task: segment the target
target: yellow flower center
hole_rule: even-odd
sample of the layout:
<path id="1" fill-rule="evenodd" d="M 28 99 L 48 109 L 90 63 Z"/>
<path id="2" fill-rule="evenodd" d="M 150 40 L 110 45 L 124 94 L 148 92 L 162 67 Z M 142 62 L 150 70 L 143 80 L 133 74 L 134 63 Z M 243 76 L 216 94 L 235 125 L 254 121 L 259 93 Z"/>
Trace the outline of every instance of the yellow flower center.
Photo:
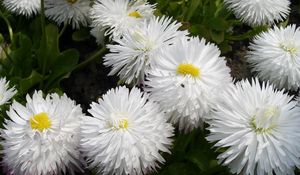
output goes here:
<path id="1" fill-rule="evenodd" d="M 177 74 L 184 75 L 189 75 L 193 77 L 199 77 L 200 75 L 200 69 L 196 67 L 192 64 L 180 64 L 177 68 Z"/>
<path id="2" fill-rule="evenodd" d="M 67 0 L 68 3 L 73 4 L 77 2 L 77 0 Z"/>
<path id="3" fill-rule="evenodd" d="M 297 48 L 295 47 L 291 44 L 285 45 L 287 44 L 280 44 L 280 48 L 282 49 L 286 52 L 290 53 L 291 54 L 295 54 L 297 52 Z"/>
<path id="4" fill-rule="evenodd" d="M 255 115 L 251 120 L 250 122 L 250 126 L 253 128 L 256 133 L 264 133 L 269 132 L 277 126 L 276 122 L 278 118 L 280 115 L 280 110 L 277 108 L 279 107 L 270 107 L 258 111 Z"/>
<path id="5" fill-rule="evenodd" d="M 141 15 L 138 11 L 134 11 L 130 13 L 129 14 L 128 16 L 137 18 L 141 18 L 142 16 Z"/>
<path id="6" fill-rule="evenodd" d="M 119 128 L 126 129 L 128 128 L 128 119 L 120 119 L 118 123 Z"/>
<path id="7" fill-rule="evenodd" d="M 111 128 L 115 130 L 123 129 L 127 129 L 129 124 L 128 123 L 128 119 L 126 118 L 121 118 L 123 119 L 119 119 L 115 121 L 112 123 Z"/>
<path id="8" fill-rule="evenodd" d="M 37 114 L 30 118 L 30 125 L 32 129 L 36 129 L 40 131 L 41 132 L 43 132 L 44 129 L 47 129 L 51 127 L 51 122 L 47 114 L 48 113 L 43 112 L 38 114 Z"/>

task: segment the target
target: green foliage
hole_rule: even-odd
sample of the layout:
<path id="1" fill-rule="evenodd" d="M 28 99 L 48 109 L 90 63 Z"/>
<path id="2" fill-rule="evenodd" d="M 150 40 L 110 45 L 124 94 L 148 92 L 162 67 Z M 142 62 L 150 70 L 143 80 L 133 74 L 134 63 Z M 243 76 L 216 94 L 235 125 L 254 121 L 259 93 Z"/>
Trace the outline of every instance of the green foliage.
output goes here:
<path id="1" fill-rule="evenodd" d="M 216 160 L 217 154 L 214 150 L 211 149 L 213 145 L 208 143 L 205 139 L 205 135 L 207 135 L 207 130 L 203 131 L 202 129 L 198 129 L 186 134 L 180 133 L 176 133 L 174 144 L 171 151 L 173 155 L 165 155 L 166 159 L 166 163 L 158 172 L 154 174 L 159 175 L 197 175 L 225 175 L 230 173 L 225 167 L 219 165 Z"/>
<path id="2" fill-rule="evenodd" d="M 20 94 L 25 94 L 34 88 L 38 88 L 42 89 L 46 92 L 56 88 L 60 88 L 60 83 L 62 79 L 67 78 L 78 63 L 79 59 L 79 52 L 75 49 L 69 49 L 61 52 L 59 48 L 59 30 L 57 26 L 53 24 L 48 24 L 45 28 L 45 33 L 42 35 L 40 23 L 40 18 L 36 18 L 29 26 L 29 28 L 25 28 L 17 33 L 14 34 L 13 41 L 5 48 L 7 55 L 0 60 L 0 64 L 4 67 L 0 71 L 0 76 L 7 76 L 17 87 Z M 34 31 L 33 33 L 29 31 Z"/>
<path id="3" fill-rule="evenodd" d="M 159 15 L 164 15 L 171 16 L 177 20 L 183 23 L 182 29 L 187 29 L 192 36 L 198 36 L 203 37 L 209 41 L 217 44 L 220 48 L 223 54 L 232 51 L 232 47 L 231 46 L 234 41 L 239 41 L 251 38 L 255 35 L 267 29 L 263 26 L 261 27 L 251 28 L 243 34 L 235 33 L 236 29 L 239 29 L 243 27 L 243 25 L 240 21 L 236 19 L 232 13 L 226 9 L 223 3 L 223 0 L 158 0 L 156 1 L 158 9 L 156 13 Z"/>

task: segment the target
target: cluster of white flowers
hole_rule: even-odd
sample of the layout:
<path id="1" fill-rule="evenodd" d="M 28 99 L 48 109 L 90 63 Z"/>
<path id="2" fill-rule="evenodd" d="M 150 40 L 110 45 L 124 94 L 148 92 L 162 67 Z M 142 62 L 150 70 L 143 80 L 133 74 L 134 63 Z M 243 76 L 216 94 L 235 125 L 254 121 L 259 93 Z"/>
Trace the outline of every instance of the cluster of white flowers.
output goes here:
<path id="1" fill-rule="evenodd" d="M 249 47 L 247 58 L 254 71 L 262 81 L 269 81 L 260 84 L 256 77 L 251 82 L 244 80 L 234 84 L 225 60 L 217 46 L 200 37 L 189 37 L 188 31 L 180 30 L 181 23 L 167 16 L 158 17 L 154 15 L 155 6 L 144 0 L 50 0 L 45 0 L 45 15 L 59 24 L 70 24 L 74 29 L 83 26 L 92 26 L 91 34 L 96 37 L 98 44 L 103 44 L 103 37 L 108 36 L 113 43 L 106 46 L 111 52 L 104 56 L 104 65 L 112 68 L 109 75 L 118 75 L 124 83 L 134 85 L 140 85 L 145 93 L 134 86 L 131 90 L 123 86 L 109 90 L 103 97 L 92 103 L 88 111 L 92 116 L 83 115 L 81 108 L 65 95 L 49 94 L 44 99 L 42 91 L 34 92 L 33 96 L 27 95 L 25 106 L 14 101 L 7 112 L 9 119 L 5 119 L 4 128 L 0 130 L 3 159 L 3 163 L 9 174 L 26 174 L 41 175 L 81 171 L 85 160 L 88 168 L 95 170 L 97 174 L 147 174 L 154 171 L 165 161 L 160 153 L 165 152 L 170 153 L 174 128 L 172 124 L 177 127 L 179 131 L 188 132 L 207 123 L 210 133 L 206 139 L 225 151 L 218 156 L 219 163 L 229 166 L 232 173 L 241 174 L 293 174 L 294 168 L 300 166 L 300 107 L 292 96 L 285 94 L 283 88 L 290 90 L 298 90 L 300 82 L 300 29 L 293 25 L 285 27 L 274 27 L 256 36 Z M 288 16 L 290 0 L 224 0 L 224 4 L 240 19 L 251 26 L 262 25 L 270 25 L 283 20 Z M 39 12 L 41 7 L 40 0 L 4 0 L 3 4 L 8 10 L 21 15 L 31 16 Z M 7 80 L 3 77 L 0 81 L 0 105 L 6 104 L 16 93 L 15 88 L 9 88 Z"/>
<path id="2" fill-rule="evenodd" d="M 91 11 L 94 27 L 105 26 L 106 30 L 106 36 L 110 34 L 114 44 L 106 46 L 111 50 L 104 58 L 104 65 L 113 67 L 109 75 L 119 75 L 120 79 L 128 84 L 136 84 L 143 85 L 145 90 L 150 94 L 150 99 L 158 103 L 167 116 L 168 120 L 174 124 L 179 125 L 179 129 L 187 132 L 202 125 L 206 117 L 208 118 L 214 106 L 218 100 L 216 93 L 226 88 L 232 81 L 230 74 L 230 70 L 226 65 L 224 58 L 220 57 L 220 51 L 214 44 L 206 43 L 205 39 L 193 38 L 188 37 L 188 32 L 180 30 L 181 24 L 169 17 L 155 17 L 149 12 L 153 12 L 152 6 L 144 1 L 137 1 L 118 0 L 114 1 L 109 1 L 109 6 L 107 1 L 100 1 L 93 6 Z M 110 13 L 106 10 L 115 6 L 123 10 L 112 10 Z M 122 18 L 131 19 L 129 24 Z M 127 7 L 125 8 L 123 2 Z"/>
<path id="3" fill-rule="evenodd" d="M 59 25 L 63 23 L 71 24 L 73 28 L 78 28 L 81 26 L 88 26 L 90 20 L 89 13 L 91 1 L 89 0 L 44 0 L 45 14 L 48 18 L 55 21 Z M 30 17 L 40 12 L 41 8 L 41 0 L 3 0 L 3 4 L 6 8 L 14 13 L 21 15 L 26 15 L 24 16 Z"/>

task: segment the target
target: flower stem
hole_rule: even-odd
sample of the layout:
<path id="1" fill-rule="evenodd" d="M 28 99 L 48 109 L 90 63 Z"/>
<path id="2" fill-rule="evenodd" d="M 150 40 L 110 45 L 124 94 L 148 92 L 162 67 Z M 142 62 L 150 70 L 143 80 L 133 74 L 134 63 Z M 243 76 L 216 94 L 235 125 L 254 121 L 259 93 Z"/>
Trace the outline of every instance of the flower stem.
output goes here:
<path id="1" fill-rule="evenodd" d="M 45 26 L 46 26 L 45 21 L 45 13 L 44 0 L 41 0 L 41 21 L 42 37 L 41 42 L 46 42 L 41 44 L 45 44 L 47 41 L 46 35 L 46 31 Z M 44 80 L 46 72 L 47 60 L 46 58 L 42 58 L 43 60 L 42 64 L 41 62 L 42 70 L 42 79 L 40 83 L 40 88 L 42 89 L 44 85 Z"/>
<path id="2" fill-rule="evenodd" d="M 10 38 L 11 44 L 13 41 L 13 31 L 11 25 L 9 21 L 4 15 L 0 9 L 0 16 L 2 17 L 6 24 L 7 25 Z"/>
<path id="3" fill-rule="evenodd" d="M 66 29 L 68 25 L 67 22 L 64 22 L 64 25 L 61 31 L 60 32 L 58 37 L 60 38 L 62 36 Z"/>
<path id="4" fill-rule="evenodd" d="M 46 37 L 45 32 L 46 34 L 45 27 L 45 13 L 44 0 L 41 0 L 41 23 L 42 33 L 42 37 Z"/>
<path id="5" fill-rule="evenodd" d="M 101 56 L 108 50 L 106 49 L 108 48 L 104 47 L 102 48 L 89 57 L 85 59 L 86 60 L 82 62 L 77 65 L 74 69 L 74 70 L 78 70 L 84 67 L 91 62 L 101 58 Z"/>

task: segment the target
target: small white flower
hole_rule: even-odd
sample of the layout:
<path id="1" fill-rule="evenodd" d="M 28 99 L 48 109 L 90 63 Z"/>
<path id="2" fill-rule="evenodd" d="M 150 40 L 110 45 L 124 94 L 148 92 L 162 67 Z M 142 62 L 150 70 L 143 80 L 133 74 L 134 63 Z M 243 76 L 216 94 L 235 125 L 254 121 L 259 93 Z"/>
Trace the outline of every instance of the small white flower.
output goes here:
<path id="1" fill-rule="evenodd" d="M 276 91 L 272 86 L 267 83 L 260 84 L 257 79 L 252 80 L 252 85 L 246 80 L 239 82 L 222 94 L 220 94 L 223 103 L 219 103 L 217 109 L 209 123 L 210 135 L 206 138 L 211 142 L 216 142 L 215 147 L 226 150 L 218 156 L 219 162 L 230 167 L 232 173 L 250 175 L 278 174 L 282 175 L 293 174 L 293 170 L 295 166 L 300 167 L 300 109 L 297 105 L 297 101 L 292 101 L 292 97 L 286 94 L 282 91 Z"/>
<path id="2" fill-rule="evenodd" d="M 274 84 L 279 88 L 286 88 L 290 90 L 297 90 L 300 85 L 300 29 L 294 25 L 290 25 L 285 28 L 281 27 L 279 28 L 275 26 L 274 28 L 255 37 L 253 41 L 249 47 L 250 51 L 247 56 L 249 62 L 253 67 L 253 71 L 257 72 L 259 78 L 265 81 L 269 81 Z"/>
<path id="3" fill-rule="evenodd" d="M 81 118 L 84 116 L 79 105 L 76 106 L 74 102 L 65 95 L 60 97 L 56 94 L 47 95 L 45 99 L 44 99 L 41 91 L 33 93 L 32 99 L 28 94 L 26 98 L 27 101 L 26 106 L 14 101 L 7 113 L 11 120 L 5 120 L 4 129 L 1 129 L 1 136 L 5 140 L 1 140 L 3 160 L 4 166 L 7 167 L 9 172 L 13 174 L 39 175 L 58 174 L 62 172 L 65 174 L 67 169 L 68 169 L 70 173 L 74 173 L 74 169 L 80 169 L 79 156 L 80 128 Z"/>
<path id="4" fill-rule="evenodd" d="M 14 87 L 10 88 L 9 87 L 9 81 L 6 81 L 6 80 L 5 76 L 4 78 L 0 78 L 0 106 L 7 103 L 17 92 Z"/>
<path id="5" fill-rule="evenodd" d="M 90 12 L 92 20 L 92 26 L 97 27 L 101 26 L 107 29 L 105 35 L 112 35 L 113 38 L 119 37 L 127 30 L 129 30 L 143 21 L 152 18 L 155 5 L 151 5 L 145 0 L 97 0 L 93 6 Z"/>
<path id="6" fill-rule="evenodd" d="M 148 100 L 147 94 L 141 93 L 139 89 L 134 88 L 130 91 L 125 87 L 118 87 L 118 88 L 110 90 L 96 103 L 93 102 L 89 111 L 93 117 L 85 117 L 82 127 L 82 137 L 81 142 L 82 150 L 86 157 L 90 168 L 98 168 L 97 174 L 113 174 L 119 175 L 128 174 L 132 175 L 147 174 L 155 170 L 159 163 L 163 163 L 164 159 L 159 152 L 169 152 L 169 148 L 173 140 L 169 138 L 173 136 L 173 128 L 171 124 L 167 123 L 165 117 L 156 104 Z"/>
<path id="7" fill-rule="evenodd" d="M 89 22 L 90 22 L 89 13 L 91 1 L 89 0 L 45 0 L 45 16 L 54 21 L 60 25 L 64 23 L 71 24 L 73 28 L 80 28 L 80 26 L 84 26 L 84 27 L 88 26 Z"/>
<path id="8" fill-rule="evenodd" d="M 289 15 L 290 9 L 290 0 L 224 0 L 224 2 L 228 7 L 228 8 L 232 10 L 236 17 L 240 19 L 244 22 L 252 26 L 270 24 L 274 24 L 272 23 L 282 21 Z"/>
<path id="9" fill-rule="evenodd" d="M 172 123 L 178 124 L 180 130 L 189 131 L 200 126 L 203 122 L 205 118 L 209 118 L 212 108 L 218 101 L 218 93 L 227 87 L 231 82 L 230 69 L 226 66 L 226 62 L 223 57 L 220 57 L 220 51 L 214 44 L 206 43 L 205 39 L 191 38 L 190 39 L 183 37 L 183 38 L 170 47 L 166 48 L 156 60 L 156 67 L 150 71 L 146 84 L 147 86 L 146 90 L 150 92 L 150 98 L 159 103 L 164 111 L 166 111 Z"/>
<path id="10" fill-rule="evenodd" d="M 40 5 L 40 0 L 3 0 L 3 2 L 2 2 L 5 8 L 6 8 L 10 11 L 19 15 L 23 15 L 29 17 L 30 17 L 40 12 L 41 4 Z"/>
<path id="11" fill-rule="evenodd" d="M 151 68 L 153 60 L 157 58 L 161 51 L 167 46 L 175 42 L 179 38 L 188 34 L 186 31 L 178 31 L 179 27 L 181 27 L 181 24 L 174 21 L 173 23 L 171 18 L 167 18 L 163 16 L 164 17 L 158 18 L 151 18 L 149 22 L 145 21 L 141 25 L 137 26 L 131 30 L 125 32 L 122 38 L 113 40 L 118 44 L 106 46 L 110 49 L 111 53 L 107 54 L 104 58 L 104 65 L 113 67 L 109 75 L 118 74 L 121 79 L 127 83 L 143 83 L 145 75 Z"/>

